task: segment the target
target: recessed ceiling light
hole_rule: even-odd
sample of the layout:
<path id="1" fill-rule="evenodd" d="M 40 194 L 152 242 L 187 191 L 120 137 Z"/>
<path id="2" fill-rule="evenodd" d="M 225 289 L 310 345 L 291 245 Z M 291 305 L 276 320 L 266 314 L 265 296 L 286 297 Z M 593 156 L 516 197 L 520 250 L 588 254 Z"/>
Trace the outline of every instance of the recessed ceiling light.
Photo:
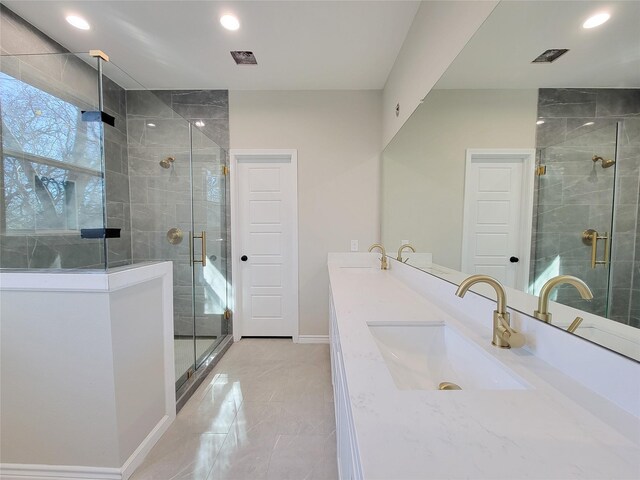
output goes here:
<path id="1" fill-rule="evenodd" d="M 70 15 L 66 17 L 66 21 L 73 26 L 79 29 L 84 30 L 89 30 L 90 28 L 90 24 L 84 19 L 78 16 L 74 15 Z"/>
<path id="2" fill-rule="evenodd" d="M 227 14 L 220 17 L 220 22 L 225 29 L 233 31 L 238 30 L 240 26 L 239 20 L 233 15 Z"/>
<path id="3" fill-rule="evenodd" d="M 543 120 L 539 120 L 535 123 L 538 125 L 544 124 L 546 122 Z"/>
<path id="4" fill-rule="evenodd" d="M 586 20 L 583 24 L 583 28 L 588 29 L 596 27 L 604 23 L 609 20 L 610 14 L 603 12 L 592 16 Z"/>
<path id="5" fill-rule="evenodd" d="M 156 126 L 156 124 L 152 123 L 147 123 L 147 126 L 153 128 L 157 127 Z"/>
<path id="6" fill-rule="evenodd" d="M 199 120 L 195 122 L 195 125 L 198 127 L 204 127 L 205 125 L 205 123 L 203 121 Z"/>

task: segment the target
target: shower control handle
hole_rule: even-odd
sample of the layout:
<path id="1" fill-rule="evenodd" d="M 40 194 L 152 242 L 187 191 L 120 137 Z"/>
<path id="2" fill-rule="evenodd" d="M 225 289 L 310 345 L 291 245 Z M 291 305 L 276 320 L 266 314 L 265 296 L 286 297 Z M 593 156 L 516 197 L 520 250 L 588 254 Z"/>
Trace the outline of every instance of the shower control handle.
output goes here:
<path id="1" fill-rule="evenodd" d="M 241 259 L 241 261 L 245 262 L 249 259 L 248 258 L 246 255 L 242 255 L 240 259 Z"/>
<path id="2" fill-rule="evenodd" d="M 519 258 L 515 256 L 511 256 L 509 260 L 512 263 L 517 263 L 519 262 Z"/>

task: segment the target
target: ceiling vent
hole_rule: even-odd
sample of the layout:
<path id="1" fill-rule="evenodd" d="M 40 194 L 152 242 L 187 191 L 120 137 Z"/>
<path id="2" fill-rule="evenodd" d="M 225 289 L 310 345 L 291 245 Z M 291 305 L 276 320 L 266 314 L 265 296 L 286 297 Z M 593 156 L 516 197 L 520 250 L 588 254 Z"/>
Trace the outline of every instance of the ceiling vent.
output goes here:
<path id="1" fill-rule="evenodd" d="M 249 51 L 230 51 L 231 54 L 237 65 L 257 65 L 257 61 L 255 57 L 253 52 Z"/>
<path id="2" fill-rule="evenodd" d="M 552 63 L 567 52 L 570 50 L 568 49 L 549 49 L 544 52 L 532 61 L 532 63 Z"/>

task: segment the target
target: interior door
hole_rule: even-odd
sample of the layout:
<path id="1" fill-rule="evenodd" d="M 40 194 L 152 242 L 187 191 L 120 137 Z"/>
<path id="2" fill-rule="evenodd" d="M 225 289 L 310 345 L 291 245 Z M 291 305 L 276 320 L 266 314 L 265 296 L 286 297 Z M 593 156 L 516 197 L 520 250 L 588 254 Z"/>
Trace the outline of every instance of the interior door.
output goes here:
<path id="1" fill-rule="evenodd" d="M 239 247 L 240 294 L 242 309 L 242 336 L 274 336 L 297 337 L 298 308 L 297 277 L 297 212 L 295 155 L 239 155 L 237 163 Z"/>
<path id="2" fill-rule="evenodd" d="M 467 165 L 465 188 L 464 241 L 462 260 L 462 269 L 465 273 L 490 275 L 505 285 L 515 288 L 524 288 L 520 281 L 524 276 L 522 270 L 524 263 L 520 261 L 526 254 L 527 243 L 521 231 L 521 217 L 523 213 L 524 168 L 522 155 L 495 155 L 485 154 L 472 157 Z"/>

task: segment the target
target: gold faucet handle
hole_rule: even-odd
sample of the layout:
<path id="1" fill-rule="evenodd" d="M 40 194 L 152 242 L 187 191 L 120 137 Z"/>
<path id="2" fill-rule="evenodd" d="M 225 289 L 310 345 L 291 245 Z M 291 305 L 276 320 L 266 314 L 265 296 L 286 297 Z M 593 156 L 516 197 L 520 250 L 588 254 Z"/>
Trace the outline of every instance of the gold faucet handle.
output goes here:
<path id="1" fill-rule="evenodd" d="M 572 333 L 574 333 L 582 322 L 583 320 L 583 318 L 578 316 L 575 319 L 569 326 L 567 329 L 567 332 Z"/>
<path id="2" fill-rule="evenodd" d="M 520 348 L 524 346 L 526 342 L 525 336 L 520 333 L 510 329 L 504 332 L 502 336 L 505 341 L 507 341 L 512 348 Z"/>
<path id="3" fill-rule="evenodd" d="M 502 329 L 500 336 L 503 340 L 507 342 L 511 348 L 519 348 L 525 345 L 526 339 L 524 335 L 512 329 L 505 319 L 502 314 L 499 314 L 498 317 L 499 322 Z"/>

